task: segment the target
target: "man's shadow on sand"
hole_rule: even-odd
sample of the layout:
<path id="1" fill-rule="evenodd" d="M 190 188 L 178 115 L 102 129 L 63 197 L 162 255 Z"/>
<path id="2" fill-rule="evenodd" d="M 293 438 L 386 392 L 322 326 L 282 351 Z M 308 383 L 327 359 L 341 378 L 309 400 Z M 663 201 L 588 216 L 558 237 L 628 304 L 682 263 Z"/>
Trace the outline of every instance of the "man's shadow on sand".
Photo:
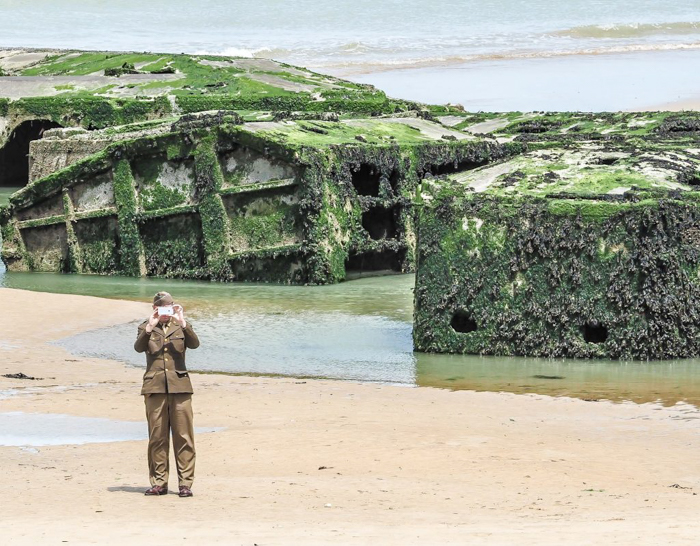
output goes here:
<path id="1" fill-rule="evenodd" d="M 125 486 L 112 486 L 107 488 L 108 491 L 113 492 L 124 492 L 137 493 L 144 494 L 148 487 Z"/>
<path id="2" fill-rule="evenodd" d="M 110 492 L 119 492 L 138 493 L 143 495 L 148 488 L 149 487 L 127 486 L 111 486 L 106 489 Z M 177 491 L 173 491 L 169 490 L 168 494 L 177 494 Z"/>

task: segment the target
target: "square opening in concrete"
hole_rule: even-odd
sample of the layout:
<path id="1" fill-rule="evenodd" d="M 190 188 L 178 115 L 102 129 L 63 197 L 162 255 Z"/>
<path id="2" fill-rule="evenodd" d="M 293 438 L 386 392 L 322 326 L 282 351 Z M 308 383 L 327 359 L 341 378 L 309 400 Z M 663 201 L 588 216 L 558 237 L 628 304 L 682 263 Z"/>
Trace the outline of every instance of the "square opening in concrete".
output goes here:
<path id="1" fill-rule="evenodd" d="M 374 240 L 391 239 L 396 239 L 398 232 L 398 223 L 397 218 L 399 211 L 398 207 L 387 208 L 380 206 L 376 206 L 362 213 L 362 226 L 368 234 L 370 238 Z"/>
<path id="2" fill-rule="evenodd" d="M 353 273 L 368 271 L 388 271 L 401 272 L 406 253 L 406 249 L 396 251 L 394 250 L 372 251 L 359 253 L 357 252 L 351 252 L 345 264 L 346 272 L 350 279 Z"/>

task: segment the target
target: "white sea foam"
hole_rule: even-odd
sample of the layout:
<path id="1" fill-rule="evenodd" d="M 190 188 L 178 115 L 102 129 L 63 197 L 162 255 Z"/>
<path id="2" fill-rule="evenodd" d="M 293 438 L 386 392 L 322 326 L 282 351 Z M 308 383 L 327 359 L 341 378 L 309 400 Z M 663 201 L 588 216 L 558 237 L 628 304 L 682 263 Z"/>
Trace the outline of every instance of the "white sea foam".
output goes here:
<path id="1" fill-rule="evenodd" d="M 227 47 L 220 50 L 197 50 L 192 53 L 199 55 L 208 55 L 225 56 L 246 58 L 263 57 L 269 57 L 274 50 L 270 48 L 264 47 L 253 49 L 249 49 L 233 47 Z"/>
<path id="2" fill-rule="evenodd" d="M 481 54 L 447 55 L 404 58 L 382 58 L 354 60 L 350 59 L 340 60 L 327 57 L 313 66 L 318 68 L 337 69 L 348 75 L 390 70 L 444 66 L 444 67 L 478 62 L 554 58 L 559 57 L 609 55 L 644 52 L 693 50 L 700 49 L 700 41 L 691 43 L 667 43 L 657 44 L 641 43 L 603 47 L 591 47 L 576 49 L 546 50 L 516 50 Z"/>

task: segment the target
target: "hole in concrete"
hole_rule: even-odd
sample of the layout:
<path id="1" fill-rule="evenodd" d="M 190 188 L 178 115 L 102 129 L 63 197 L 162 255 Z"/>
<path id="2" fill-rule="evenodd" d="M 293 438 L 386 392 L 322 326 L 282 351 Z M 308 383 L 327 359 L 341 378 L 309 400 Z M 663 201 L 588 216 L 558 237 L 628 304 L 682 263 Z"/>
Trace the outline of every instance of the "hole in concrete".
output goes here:
<path id="1" fill-rule="evenodd" d="M 29 143 L 42 137 L 44 131 L 62 126 L 49 120 L 30 120 L 22 123 L 15 128 L 10 135 L 4 147 L 0 149 L 0 187 L 21 187 L 26 186 L 29 178 Z"/>
<path id="2" fill-rule="evenodd" d="M 430 173 L 435 176 L 450 174 L 474 169 L 484 165 L 488 162 L 484 161 L 478 162 L 474 161 L 465 160 L 461 161 L 457 161 L 438 165 L 432 165 L 430 168 Z"/>
<path id="3" fill-rule="evenodd" d="M 374 207 L 362 213 L 362 225 L 369 235 L 371 239 L 376 240 L 396 238 L 397 233 L 397 215 L 398 211 L 396 207 L 389 209 L 382 207 Z"/>
<path id="4" fill-rule="evenodd" d="M 457 310 L 454 314 L 451 320 L 451 326 L 456 332 L 461 333 L 468 333 L 476 331 L 478 328 L 477 324 L 471 316 L 470 314 L 463 310 Z"/>
<path id="5" fill-rule="evenodd" d="M 399 174 L 396 170 L 392 170 L 392 171 L 389 177 L 389 182 L 391 189 L 395 192 L 396 192 L 398 187 L 400 178 Z"/>
<path id="6" fill-rule="evenodd" d="M 582 328 L 584 339 L 587 343 L 592 343 L 597 344 L 604 343 L 607 339 L 608 335 L 608 331 L 606 327 L 596 322 L 586 323 Z"/>
<path id="7" fill-rule="evenodd" d="M 677 178 L 678 182 L 684 184 L 688 184 L 694 186 L 700 186 L 700 171 L 697 171 L 692 168 L 686 169 L 680 172 Z"/>
<path id="8" fill-rule="evenodd" d="M 389 271 L 398 272 L 402 271 L 402 266 L 406 250 L 395 251 L 391 250 L 376 251 L 361 253 L 351 253 L 345 263 L 346 273 L 347 278 L 351 278 L 359 272 L 366 271 Z"/>
<path id="9" fill-rule="evenodd" d="M 363 163 L 360 166 L 359 170 L 352 172 L 352 183 L 358 194 L 360 195 L 376 197 L 379 195 L 379 190 L 381 175 L 374 165 Z"/>

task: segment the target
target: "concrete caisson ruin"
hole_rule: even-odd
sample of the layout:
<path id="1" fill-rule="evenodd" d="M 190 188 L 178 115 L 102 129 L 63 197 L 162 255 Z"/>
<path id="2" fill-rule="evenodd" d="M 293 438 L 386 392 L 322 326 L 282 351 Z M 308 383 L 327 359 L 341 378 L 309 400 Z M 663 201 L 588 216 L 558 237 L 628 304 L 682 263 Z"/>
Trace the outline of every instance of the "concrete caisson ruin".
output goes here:
<path id="1" fill-rule="evenodd" d="M 32 145 L 31 172 L 40 177 L 14 195 L 3 220 L 3 258 L 10 271 L 53 271 L 295 283 L 329 283 L 344 280 L 349 272 L 382 270 L 405 271 L 412 270 L 414 247 L 413 196 L 418 179 L 426 173 L 484 164 L 509 152 L 506 146 L 450 130 L 416 117 L 401 117 L 331 121 L 309 120 L 243 122 L 237 113 L 216 112 L 184 116 L 173 122 L 154 122 L 90 132 L 54 130 Z"/>
<path id="2" fill-rule="evenodd" d="M 76 127 L 91 131 L 212 110 L 235 110 L 251 119 L 270 112 L 291 116 L 303 113 L 308 116 L 336 113 L 358 116 L 375 116 L 417 110 L 418 104 L 392 99 L 371 86 L 360 85 L 270 60 L 197 55 L 6 49 L 0 51 L 0 187 L 20 187 L 26 185 L 29 173 L 26 159 L 31 141 L 38 140 L 48 129 Z"/>
<path id="3" fill-rule="evenodd" d="M 423 105 L 387 98 L 382 91 L 267 60 L 201 56 L 141 54 L 133 53 L 6 51 L 0 57 L 6 75 L 0 82 L 0 158 L 23 171 L 12 176 L 0 164 L 0 186 L 20 186 L 0 218 L 3 240 L 2 258 L 10 271 L 53 271 L 295 283 L 330 283 L 345 279 L 348 272 L 385 270 L 410 271 L 413 267 L 415 242 L 412 204 L 415 187 L 422 175 L 479 166 L 519 148 L 451 129 L 429 120 L 433 113 Z"/>
<path id="4" fill-rule="evenodd" d="M 421 187 L 422 204 L 419 216 L 414 329 L 414 344 L 417 350 L 434 352 L 561 357 L 652 359 L 687 357 L 700 355 L 700 194 L 697 190 L 700 170 L 700 150 L 693 134 L 677 141 L 650 128 L 646 138 L 631 143 L 628 138 L 577 144 L 558 138 L 558 147 L 544 146 L 509 160 L 437 180 L 425 180 Z"/>

